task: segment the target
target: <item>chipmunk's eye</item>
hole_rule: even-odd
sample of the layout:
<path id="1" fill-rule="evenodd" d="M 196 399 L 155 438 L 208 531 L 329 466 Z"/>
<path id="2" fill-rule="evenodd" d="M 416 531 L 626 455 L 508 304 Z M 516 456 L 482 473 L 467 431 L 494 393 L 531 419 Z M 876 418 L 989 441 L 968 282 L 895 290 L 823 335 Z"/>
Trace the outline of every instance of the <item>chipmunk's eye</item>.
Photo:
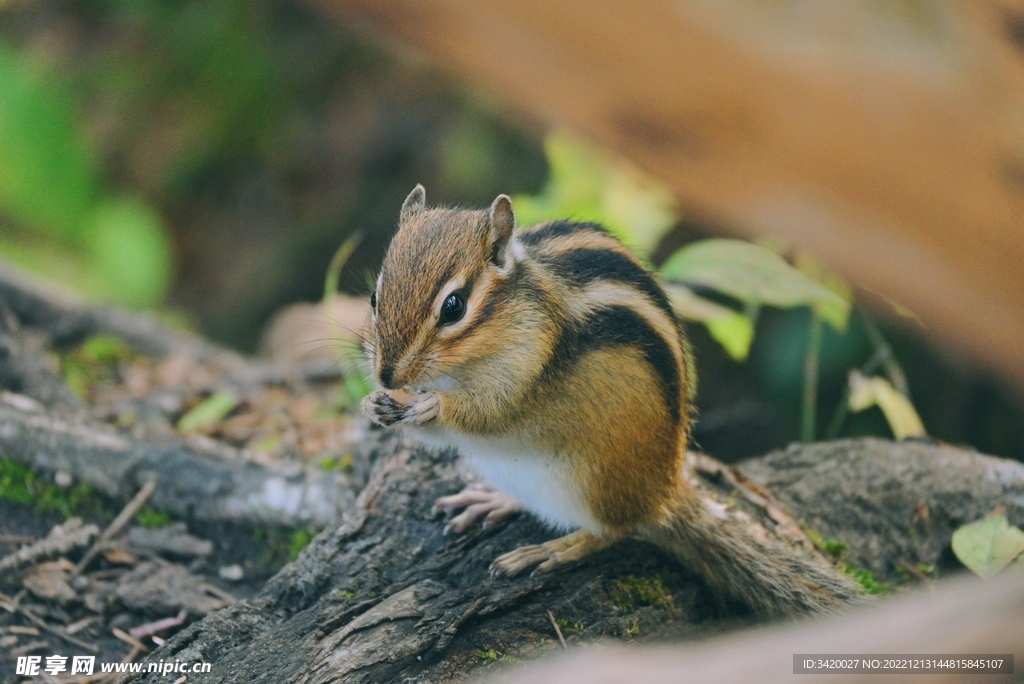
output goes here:
<path id="1" fill-rule="evenodd" d="M 376 292 L 371 293 L 370 301 L 371 309 L 376 310 L 377 300 Z"/>
<path id="2" fill-rule="evenodd" d="M 461 295 L 457 293 L 451 293 L 444 301 L 442 305 L 439 320 L 439 325 L 443 326 L 453 324 L 462 318 L 465 312 L 465 302 Z"/>

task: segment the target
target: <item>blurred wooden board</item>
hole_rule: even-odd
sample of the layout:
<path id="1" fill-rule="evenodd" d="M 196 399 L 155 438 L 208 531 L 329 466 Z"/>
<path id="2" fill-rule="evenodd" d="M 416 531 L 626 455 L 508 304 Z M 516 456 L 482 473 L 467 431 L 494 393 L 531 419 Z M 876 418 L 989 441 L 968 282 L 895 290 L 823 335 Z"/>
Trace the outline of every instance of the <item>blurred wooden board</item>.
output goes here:
<path id="1" fill-rule="evenodd" d="M 1019 0 L 848 2 L 830 0 L 629 2 L 602 0 L 318 0 L 347 23 L 361 25 L 421 51 L 444 69 L 546 122 L 569 127 L 625 155 L 671 185 L 684 200 L 747 236 L 773 236 L 810 249 L 865 289 L 893 299 L 917 314 L 928 329 L 968 349 L 1024 387 L 1024 3 Z"/>
<path id="2" fill-rule="evenodd" d="M 499 675 L 480 680 L 492 684 L 559 684 L 563 682 L 673 684 L 684 681 L 711 684 L 791 684 L 874 684 L 878 682 L 899 682 L 903 684 L 953 684 L 976 683 L 1007 684 L 1024 681 L 1020 662 L 1024 653 L 1024 575 L 1008 572 L 985 584 L 970 576 L 945 581 L 927 591 L 908 592 L 871 607 L 830 618 L 738 632 L 702 642 L 642 648 L 609 645 L 572 651 Z M 936 673 L 932 674 L 841 673 L 833 670 L 794 675 L 795 654 L 840 654 L 834 658 L 845 659 L 854 654 L 886 654 L 899 658 L 899 654 L 960 654 L 979 659 L 1002 653 L 1004 662 L 1012 658 L 1011 674 Z"/>

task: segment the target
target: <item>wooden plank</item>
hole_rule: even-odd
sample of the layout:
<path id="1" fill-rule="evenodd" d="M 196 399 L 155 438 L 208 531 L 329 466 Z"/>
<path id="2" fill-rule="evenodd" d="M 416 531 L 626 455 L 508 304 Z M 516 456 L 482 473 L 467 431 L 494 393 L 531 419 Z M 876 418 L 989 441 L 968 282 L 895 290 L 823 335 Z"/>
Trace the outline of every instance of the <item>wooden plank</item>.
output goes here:
<path id="1" fill-rule="evenodd" d="M 625 155 L 670 184 L 685 201 L 720 218 L 739 234 L 777 237 L 812 250 L 868 291 L 883 294 L 916 312 L 929 330 L 965 347 L 1024 386 L 1024 118 L 1024 3 L 1017 1 L 824 2 L 817 0 L 755 3 L 748 0 L 619 2 L 602 0 L 318 0 L 346 22 L 363 25 L 424 53 L 445 69 L 548 123 L 568 126 Z"/>
<path id="2" fill-rule="evenodd" d="M 757 682 L 761 684 L 871 684 L 884 681 L 921 684 L 959 684 L 965 682 L 1019 683 L 1024 647 L 1024 577 L 1019 573 L 1005 573 L 986 584 L 972 577 L 946 580 L 929 591 L 919 590 L 892 598 L 881 604 L 828 619 L 737 632 L 702 642 L 640 648 L 607 645 L 583 649 L 481 680 L 490 684 L 559 684 L 563 682 L 673 684 L 681 681 L 726 684 Z M 971 674 L 939 671 L 933 674 L 846 673 L 824 670 L 818 673 L 794 675 L 795 654 L 834 654 L 849 662 L 851 655 L 887 654 L 895 659 L 901 654 L 958 654 L 979 659 L 1002 653 L 1004 662 L 1013 659 L 1012 674 Z"/>

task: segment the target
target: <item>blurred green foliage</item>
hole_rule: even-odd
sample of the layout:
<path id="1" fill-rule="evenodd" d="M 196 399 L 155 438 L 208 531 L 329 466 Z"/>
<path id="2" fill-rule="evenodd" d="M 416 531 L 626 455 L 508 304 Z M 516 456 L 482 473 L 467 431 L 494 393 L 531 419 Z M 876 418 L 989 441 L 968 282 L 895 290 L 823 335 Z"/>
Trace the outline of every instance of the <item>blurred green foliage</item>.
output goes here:
<path id="1" fill-rule="evenodd" d="M 142 200 L 116 197 L 103 185 L 98 161 L 77 114 L 81 106 L 72 88 L 44 67 L 34 63 L 28 55 L 0 42 L 0 141 L 0 222 L 8 229 L 0 232 L 0 253 L 53 279 L 65 281 L 99 298 L 141 307 L 159 305 L 169 284 L 172 256 L 162 218 Z"/>
<path id="2" fill-rule="evenodd" d="M 788 263 L 770 249 L 740 240 L 714 239 L 695 243 L 678 250 L 658 270 L 662 278 L 670 283 L 669 291 L 675 311 L 683 318 L 704 323 L 710 333 L 736 361 L 744 360 L 749 352 L 759 308 L 765 304 L 778 307 L 811 306 L 823 312 L 828 322 L 840 332 L 845 329 L 850 307 L 849 300 Z M 622 160 L 615 159 L 566 134 L 554 133 L 545 138 L 550 171 L 549 182 L 540 196 L 515 196 L 513 204 L 519 224 L 526 225 L 563 218 L 601 223 L 641 257 L 648 259 L 662 237 L 679 219 L 680 213 L 673 195 L 665 187 Z M 694 286 L 721 294 L 739 304 L 739 308 L 705 298 L 694 290 Z"/>
<path id="3" fill-rule="evenodd" d="M 286 0 L 98 0 L 89 4 L 39 0 L 0 4 L 0 224 L 0 255 L 99 299 L 142 307 L 163 304 L 186 310 L 213 339 L 252 350 L 264 320 L 283 303 L 314 299 L 332 246 L 356 229 L 366 234 L 355 262 L 372 271 L 394 225 L 394 209 L 417 181 L 427 185 L 435 202 L 482 203 L 500 192 L 534 191 L 545 178 L 545 160 L 538 142 L 499 115 L 497 108 L 420 66 L 396 60 L 308 6 Z M 362 290 L 361 268 L 341 277 L 342 290 Z"/>
<path id="4" fill-rule="evenodd" d="M 181 432 L 192 432 L 213 426 L 233 411 L 239 405 L 239 399 L 230 391 L 220 391 L 215 393 L 198 403 L 180 418 L 176 426 L 177 430 Z"/>

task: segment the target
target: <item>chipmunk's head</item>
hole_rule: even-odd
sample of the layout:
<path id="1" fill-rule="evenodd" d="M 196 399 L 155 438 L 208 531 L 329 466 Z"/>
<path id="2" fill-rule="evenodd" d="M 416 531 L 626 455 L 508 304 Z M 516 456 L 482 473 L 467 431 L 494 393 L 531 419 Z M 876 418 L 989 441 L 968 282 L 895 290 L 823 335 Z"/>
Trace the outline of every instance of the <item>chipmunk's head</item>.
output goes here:
<path id="1" fill-rule="evenodd" d="M 425 207 L 425 189 L 418 184 L 402 205 L 399 228 L 386 253 L 372 299 L 370 356 L 376 381 L 386 389 L 406 388 L 412 391 L 447 391 L 460 382 L 470 365 L 500 351 L 501 331 L 511 307 L 508 284 L 516 269 L 515 220 L 509 198 L 501 194 L 486 211 Z"/>

